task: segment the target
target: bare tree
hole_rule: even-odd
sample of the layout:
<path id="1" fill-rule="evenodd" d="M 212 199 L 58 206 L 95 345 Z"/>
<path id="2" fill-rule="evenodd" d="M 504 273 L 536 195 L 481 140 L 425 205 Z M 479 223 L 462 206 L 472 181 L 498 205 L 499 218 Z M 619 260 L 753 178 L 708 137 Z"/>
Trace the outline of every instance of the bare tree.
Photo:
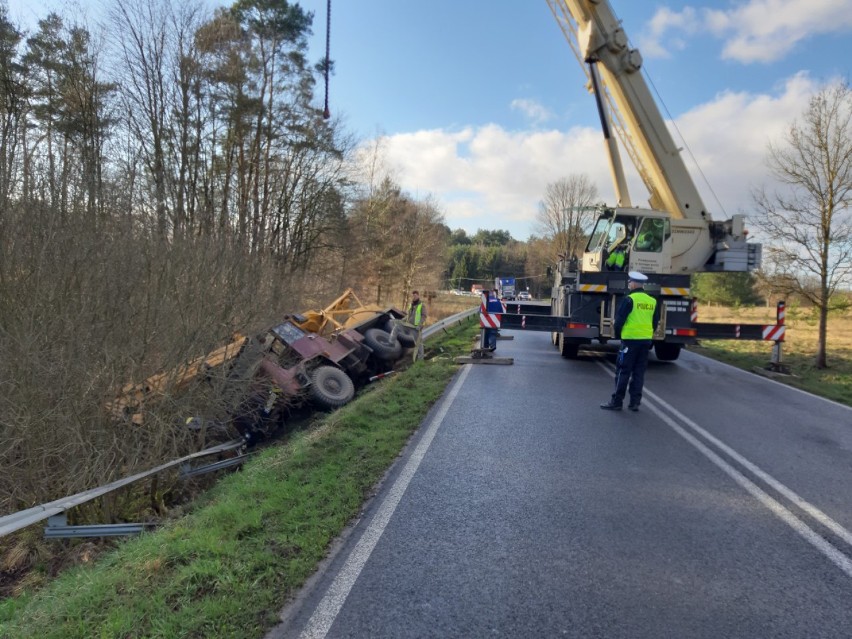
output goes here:
<path id="1" fill-rule="evenodd" d="M 598 198 L 597 188 L 585 174 L 574 174 L 547 185 L 544 198 L 540 203 L 536 221 L 538 233 L 551 241 L 556 254 L 568 256 L 578 255 L 581 251 L 586 233 L 594 218 L 593 206 Z"/>
<path id="2" fill-rule="evenodd" d="M 158 232 L 163 238 L 169 233 L 166 172 L 166 156 L 171 128 L 169 119 L 173 88 L 168 67 L 170 60 L 169 42 L 171 19 L 171 6 L 167 0 L 116 0 L 112 8 L 112 18 L 125 81 L 121 85 L 128 125 L 142 148 L 145 163 L 152 186 Z"/>
<path id="3" fill-rule="evenodd" d="M 780 145 L 769 144 L 767 163 L 773 175 L 787 188 L 782 192 L 767 193 L 765 187 L 754 194 L 760 216 L 760 226 L 772 243 L 768 250 L 768 257 L 791 285 L 792 291 L 800 294 L 817 308 L 819 313 L 818 346 L 816 361 L 817 368 L 826 368 L 827 319 L 833 297 L 852 274 L 852 217 L 849 212 L 852 201 L 852 91 L 846 82 L 826 88 L 812 98 L 800 121 L 793 122 Z"/>
<path id="4" fill-rule="evenodd" d="M 405 207 L 400 229 L 401 233 L 399 240 L 404 248 L 399 255 L 398 272 L 401 278 L 400 289 L 401 299 L 407 300 L 411 290 L 420 287 L 436 287 L 438 283 L 437 277 L 444 264 L 444 253 L 447 245 L 448 235 L 437 203 L 430 199 L 422 202 L 409 202 Z"/>
<path id="5" fill-rule="evenodd" d="M 10 200 L 14 196 L 17 185 L 21 151 L 20 146 L 20 135 L 25 127 L 26 91 L 22 80 L 23 70 L 18 58 L 17 50 L 22 34 L 8 18 L 8 9 L 4 3 L 0 8 L 0 216 L 4 215 Z"/>

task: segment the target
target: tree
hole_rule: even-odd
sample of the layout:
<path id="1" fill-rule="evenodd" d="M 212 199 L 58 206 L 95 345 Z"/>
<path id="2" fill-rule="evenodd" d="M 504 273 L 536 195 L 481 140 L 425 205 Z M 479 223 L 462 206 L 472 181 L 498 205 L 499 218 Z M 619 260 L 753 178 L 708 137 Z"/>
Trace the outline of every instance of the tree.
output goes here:
<path id="1" fill-rule="evenodd" d="M 826 368 L 827 320 L 832 298 L 849 279 L 852 272 L 852 218 L 849 213 L 852 200 L 852 91 L 846 82 L 825 88 L 811 99 L 800 121 L 794 121 L 781 144 L 769 144 L 767 163 L 772 173 L 786 188 L 783 192 L 768 193 L 765 187 L 754 195 L 760 216 L 759 225 L 772 243 L 768 249 L 768 256 L 791 285 L 791 292 L 799 293 L 818 309 L 819 317 L 816 368 Z"/>
<path id="2" fill-rule="evenodd" d="M 471 243 L 486 246 L 505 246 L 514 240 L 508 230 L 498 230 L 494 231 L 481 229 L 478 229 L 476 234 L 471 239 Z"/>
<path id="3" fill-rule="evenodd" d="M 585 242 L 585 237 L 594 220 L 595 214 L 592 208 L 598 198 L 597 188 L 585 174 L 573 174 L 547 185 L 544 198 L 540 204 L 536 220 L 538 233 L 553 243 L 554 254 L 569 256 L 579 255 Z"/>
<path id="4" fill-rule="evenodd" d="M 728 306 L 753 305 L 759 301 L 758 297 L 755 292 L 755 277 L 750 273 L 697 273 L 692 276 L 691 290 L 693 295 L 703 302 L 720 304 Z"/>
<path id="5" fill-rule="evenodd" d="M 466 252 L 462 252 L 458 260 L 454 262 L 451 273 L 450 280 L 452 287 L 458 289 L 464 289 L 468 288 L 466 284 L 469 277 L 470 268 L 467 260 L 467 256 Z"/>
<path id="6" fill-rule="evenodd" d="M 0 221 L 5 213 L 16 186 L 20 150 L 19 146 L 21 131 L 25 128 L 26 90 L 23 80 L 23 68 L 18 59 L 17 48 L 22 36 L 19 30 L 9 21 L 7 5 L 3 2 L 0 6 Z"/>

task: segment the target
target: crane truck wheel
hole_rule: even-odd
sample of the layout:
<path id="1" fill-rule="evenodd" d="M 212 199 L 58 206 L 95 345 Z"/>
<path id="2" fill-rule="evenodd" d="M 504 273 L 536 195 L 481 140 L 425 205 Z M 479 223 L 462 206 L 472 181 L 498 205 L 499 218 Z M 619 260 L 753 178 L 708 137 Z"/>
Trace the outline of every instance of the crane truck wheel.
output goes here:
<path id="1" fill-rule="evenodd" d="M 379 328 L 371 328 L 366 331 L 364 335 L 364 341 L 373 351 L 375 355 L 379 360 L 390 361 L 396 360 L 401 356 L 402 350 L 402 345 L 398 339 L 391 338 L 391 334 Z"/>
<path id="2" fill-rule="evenodd" d="M 561 356 L 568 359 L 575 359 L 578 357 L 579 349 L 579 344 L 575 343 L 566 342 L 564 335 L 558 334 L 558 345 Z"/>
<path id="3" fill-rule="evenodd" d="M 678 359 L 681 351 L 681 345 L 663 342 L 655 342 L 654 349 L 656 358 L 661 361 L 674 361 Z"/>
<path id="4" fill-rule="evenodd" d="M 326 408 L 337 408 L 346 404 L 354 397 L 354 384 L 350 377 L 342 370 L 332 366 L 320 366 L 311 373 L 312 382 L 309 388 L 309 392 L 314 402 L 319 405 Z"/>

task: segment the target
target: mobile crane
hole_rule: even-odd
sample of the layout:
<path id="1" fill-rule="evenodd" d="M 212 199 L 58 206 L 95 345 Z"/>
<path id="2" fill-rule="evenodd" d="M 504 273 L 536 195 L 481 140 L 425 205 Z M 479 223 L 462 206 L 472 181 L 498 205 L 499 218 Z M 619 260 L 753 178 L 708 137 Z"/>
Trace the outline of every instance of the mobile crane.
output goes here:
<path id="1" fill-rule="evenodd" d="M 704 338 L 764 339 L 764 326 L 705 325 L 695 323 L 694 301 L 690 296 L 690 274 L 698 272 L 746 272 L 760 267 L 761 245 L 748 241 L 742 214 L 725 221 L 715 221 L 706 208 L 642 75 L 642 55 L 631 44 L 607 0 L 547 0 L 558 24 L 584 69 L 597 104 L 617 201 L 615 207 L 601 207 L 582 256 L 561 256 L 554 271 L 550 317 L 537 316 L 533 307 L 509 305 L 517 313 L 503 316 L 502 327 L 544 330 L 550 327 L 554 343 L 565 357 L 576 357 L 581 344 L 614 340 L 615 311 L 621 298 L 627 293 L 627 271 L 638 270 L 650 277 L 646 289 L 658 298 L 665 311 L 654 337 L 654 349 L 658 360 L 677 360 L 682 346 Z M 633 207 L 614 133 L 618 136 L 648 190 L 650 208 Z M 625 254 L 620 270 L 609 270 L 607 257 L 617 250 Z"/>

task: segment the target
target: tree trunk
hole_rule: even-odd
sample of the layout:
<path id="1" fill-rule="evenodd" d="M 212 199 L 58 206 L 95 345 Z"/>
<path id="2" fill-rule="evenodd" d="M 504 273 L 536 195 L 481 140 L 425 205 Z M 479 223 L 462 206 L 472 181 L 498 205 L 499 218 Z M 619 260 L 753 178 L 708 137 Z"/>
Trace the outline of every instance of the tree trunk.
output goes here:
<path id="1" fill-rule="evenodd" d="M 826 290 L 824 290 L 821 296 L 821 302 L 819 308 L 819 315 L 818 336 L 817 351 L 815 363 L 817 369 L 823 369 L 827 368 L 826 348 L 827 334 L 827 324 L 829 304 L 829 298 Z"/>

